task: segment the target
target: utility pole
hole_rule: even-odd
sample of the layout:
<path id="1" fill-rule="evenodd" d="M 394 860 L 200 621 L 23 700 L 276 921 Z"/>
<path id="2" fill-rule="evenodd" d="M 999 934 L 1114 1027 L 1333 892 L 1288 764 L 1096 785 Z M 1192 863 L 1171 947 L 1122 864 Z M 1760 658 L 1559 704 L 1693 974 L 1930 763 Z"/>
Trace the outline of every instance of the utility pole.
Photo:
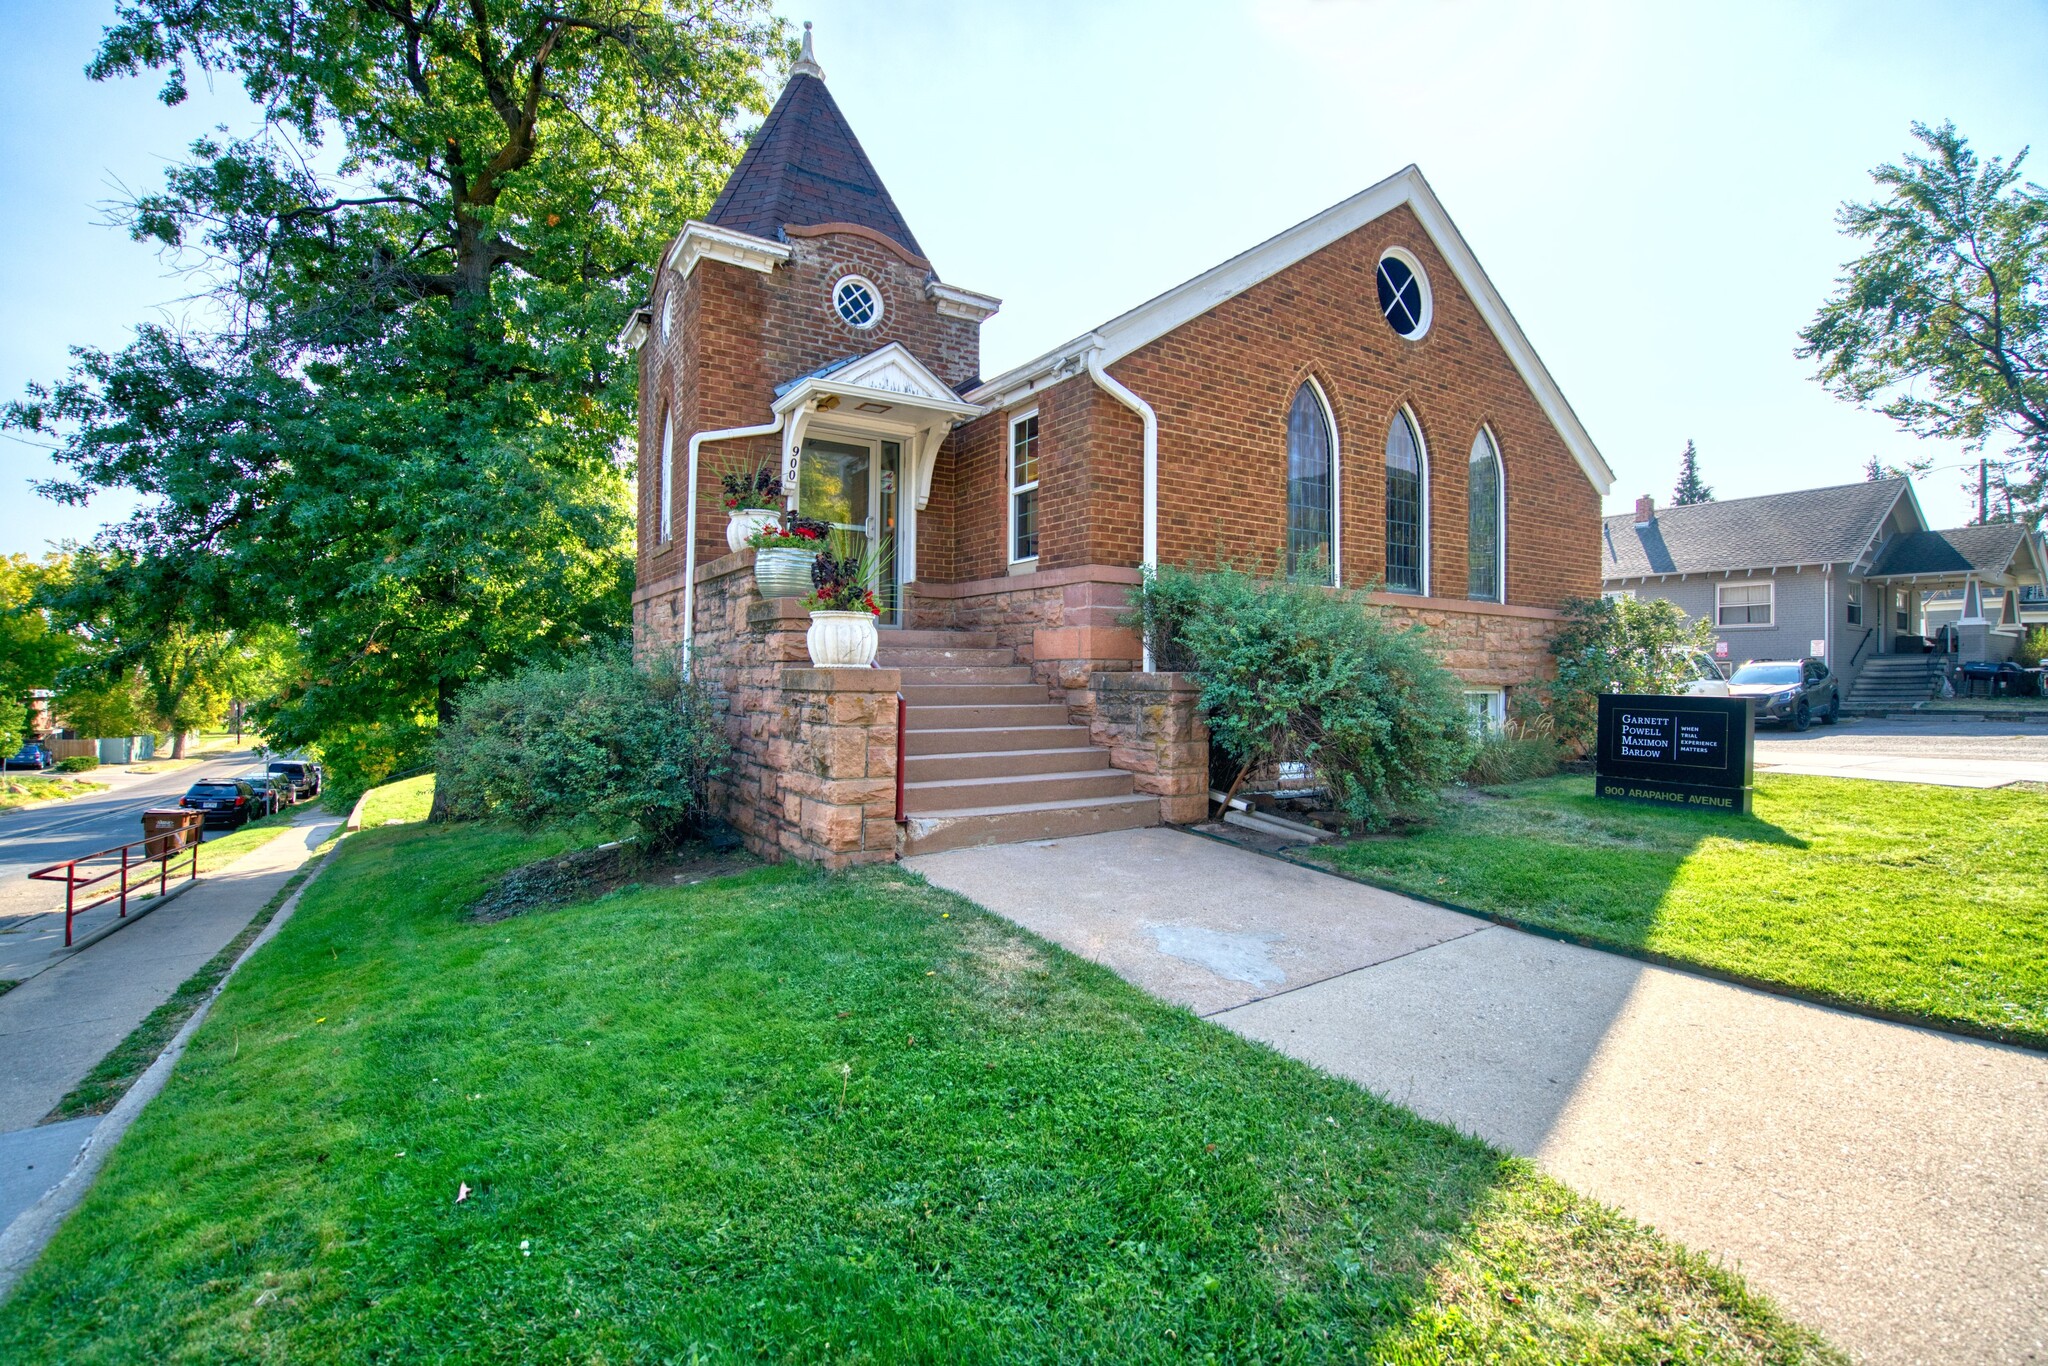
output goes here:
<path id="1" fill-rule="evenodd" d="M 1980 457 L 1979 467 L 1978 512 L 1978 525 L 1984 525 L 1989 523 L 1988 474 L 1988 460 Z"/>

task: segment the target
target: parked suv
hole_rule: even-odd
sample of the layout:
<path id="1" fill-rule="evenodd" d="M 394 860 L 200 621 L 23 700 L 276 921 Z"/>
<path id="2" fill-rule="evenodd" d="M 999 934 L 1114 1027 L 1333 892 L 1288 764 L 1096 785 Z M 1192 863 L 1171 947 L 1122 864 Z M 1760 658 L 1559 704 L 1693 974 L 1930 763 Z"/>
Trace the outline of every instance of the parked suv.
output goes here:
<path id="1" fill-rule="evenodd" d="M 1727 697 L 1731 695 L 1729 685 L 1721 670 L 1710 656 L 1702 651 L 1685 648 L 1678 650 L 1684 676 L 1683 694 L 1691 696 Z"/>
<path id="2" fill-rule="evenodd" d="M 1810 657 L 1790 661 L 1752 660 L 1745 663 L 1729 678 L 1729 695 L 1753 700 L 1758 721 L 1773 721 L 1803 732 L 1817 716 L 1824 724 L 1832 724 L 1839 718 L 1842 702 L 1838 681 L 1824 661 Z"/>
<path id="3" fill-rule="evenodd" d="M 39 742 L 28 742 L 17 752 L 5 760 L 4 765 L 0 765 L 6 769 L 29 769 L 40 771 L 49 768 L 53 762 L 50 752 Z"/>
<path id="4" fill-rule="evenodd" d="M 295 804 L 296 799 L 294 781 L 290 776 L 281 773 L 273 774 L 264 769 L 243 774 L 239 780 L 252 786 L 265 815 Z"/>
<path id="5" fill-rule="evenodd" d="M 265 814 L 266 801 L 252 784 L 244 780 L 220 780 L 195 783 L 179 801 L 181 808 L 201 810 L 204 825 L 236 829 Z"/>
<path id="6" fill-rule="evenodd" d="M 298 759 L 270 761 L 266 770 L 273 775 L 280 775 L 289 779 L 296 799 L 303 800 L 319 795 L 324 777 L 322 766 L 314 761 Z"/>

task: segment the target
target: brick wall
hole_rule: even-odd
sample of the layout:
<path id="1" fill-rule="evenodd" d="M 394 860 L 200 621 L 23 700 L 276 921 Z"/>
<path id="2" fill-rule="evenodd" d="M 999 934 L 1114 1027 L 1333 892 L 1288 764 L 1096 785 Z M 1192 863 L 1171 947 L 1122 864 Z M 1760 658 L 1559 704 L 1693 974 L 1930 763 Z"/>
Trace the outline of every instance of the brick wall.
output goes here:
<path id="1" fill-rule="evenodd" d="M 1365 586 L 1384 578 L 1384 448 L 1389 422 L 1405 405 L 1428 452 L 1431 594 L 1460 599 L 1466 592 L 1467 470 L 1471 443 L 1483 424 L 1495 434 L 1503 464 L 1507 505 L 1507 602 L 1543 608 L 1599 590 L 1599 496 L 1415 217 L 1402 207 L 1114 363 L 1112 373 L 1152 405 L 1159 419 L 1159 555 L 1165 563 L 1273 557 L 1285 539 L 1286 415 L 1300 384 L 1313 375 L 1329 399 L 1339 444 L 1340 561 L 1346 583 Z M 1078 374 L 1019 404 L 1041 412 L 1041 566 L 1137 562 L 1141 530 L 1141 431 L 1138 419 Z M 998 413 L 961 430 L 947 452 L 956 577 L 982 577 L 1003 571 L 1000 519 L 1004 517 L 1003 417 Z M 1381 252 L 1402 245 L 1423 262 L 1433 293 L 1433 324 L 1418 342 L 1395 335 L 1377 311 L 1374 275 Z"/>

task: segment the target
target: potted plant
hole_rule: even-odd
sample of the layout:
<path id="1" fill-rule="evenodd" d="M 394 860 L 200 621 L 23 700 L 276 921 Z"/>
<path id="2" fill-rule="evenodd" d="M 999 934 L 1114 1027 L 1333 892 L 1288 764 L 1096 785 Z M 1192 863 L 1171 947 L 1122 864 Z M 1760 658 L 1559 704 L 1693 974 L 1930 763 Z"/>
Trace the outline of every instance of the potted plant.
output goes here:
<path id="1" fill-rule="evenodd" d="M 771 463 L 763 458 L 750 466 L 733 466 L 720 474 L 724 505 L 728 513 L 727 538 L 729 548 L 735 553 L 746 547 L 755 533 L 775 523 L 783 496 L 781 481 Z"/>
<path id="2" fill-rule="evenodd" d="M 807 518 L 789 517 L 755 531 L 745 542 L 757 551 L 753 571 L 758 589 L 763 597 L 805 597 L 813 591 L 812 567 L 826 536 L 828 524 Z"/>
<path id="3" fill-rule="evenodd" d="M 875 581 L 880 562 L 873 545 L 855 554 L 843 534 L 834 538 L 836 545 L 814 555 L 811 572 L 814 589 L 804 602 L 812 617 L 806 640 L 811 662 L 818 667 L 871 667 L 878 649 L 877 618 L 882 610 L 868 585 Z"/>

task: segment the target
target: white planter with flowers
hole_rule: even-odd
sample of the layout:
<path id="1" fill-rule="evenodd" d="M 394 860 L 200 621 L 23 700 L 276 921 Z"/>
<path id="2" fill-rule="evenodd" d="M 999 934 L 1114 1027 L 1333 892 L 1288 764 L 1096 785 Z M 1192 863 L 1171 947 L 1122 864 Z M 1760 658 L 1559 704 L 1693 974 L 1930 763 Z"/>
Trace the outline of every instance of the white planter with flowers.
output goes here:
<path id="1" fill-rule="evenodd" d="M 806 638 L 809 655 L 814 666 L 824 668 L 871 668 L 878 649 L 877 617 L 867 610 L 846 611 L 813 610 Z"/>
<path id="2" fill-rule="evenodd" d="M 778 523 L 779 514 L 774 508 L 729 508 L 726 536 L 730 550 L 736 553 L 747 547 L 749 539 L 761 531 Z"/>

